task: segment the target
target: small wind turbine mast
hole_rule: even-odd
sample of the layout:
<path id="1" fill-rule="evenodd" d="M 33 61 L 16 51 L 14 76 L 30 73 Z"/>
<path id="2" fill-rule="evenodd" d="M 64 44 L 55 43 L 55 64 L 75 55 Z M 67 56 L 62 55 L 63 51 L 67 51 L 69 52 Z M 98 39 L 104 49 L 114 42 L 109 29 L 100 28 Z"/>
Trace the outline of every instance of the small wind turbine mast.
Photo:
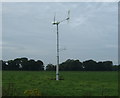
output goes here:
<path id="1" fill-rule="evenodd" d="M 52 22 L 52 24 L 57 26 L 57 59 L 56 72 L 56 80 L 59 80 L 59 37 L 58 28 L 59 26 L 58 25 L 63 22 L 67 20 L 69 23 L 70 15 L 70 11 L 69 9 L 67 18 L 64 19 L 60 21 L 56 21 L 55 17 L 56 19 L 56 13 L 54 17 L 54 22 Z"/>

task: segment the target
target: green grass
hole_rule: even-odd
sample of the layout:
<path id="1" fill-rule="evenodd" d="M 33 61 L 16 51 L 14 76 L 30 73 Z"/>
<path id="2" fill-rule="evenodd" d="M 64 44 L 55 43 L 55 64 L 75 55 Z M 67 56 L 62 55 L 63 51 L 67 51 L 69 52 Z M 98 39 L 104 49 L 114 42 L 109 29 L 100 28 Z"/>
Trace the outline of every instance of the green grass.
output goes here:
<path id="1" fill-rule="evenodd" d="M 4 89 L 7 89 L 9 93 L 10 91 L 10 89 L 13 89 L 13 92 L 11 92 L 15 94 L 7 94 L 9 95 L 16 96 L 14 95 L 21 96 L 25 96 L 24 92 L 25 90 L 29 90 L 38 89 L 40 93 L 44 96 L 117 96 L 118 94 L 118 73 L 116 72 L 76 72 L 72 71 L 64 72 L 66 71 L 60 72 L 60 76 L 65 79 L 63 80 L 58 81 L 50 79 L 55 78 L 55 72 L 49 72 L 27 71 L 3 71 L 2 74 L 2 81 L 3 91 L 4 95 L 8 93 L 4 92 Z M 11 88 L 10 87 L 11 85 Z"/>

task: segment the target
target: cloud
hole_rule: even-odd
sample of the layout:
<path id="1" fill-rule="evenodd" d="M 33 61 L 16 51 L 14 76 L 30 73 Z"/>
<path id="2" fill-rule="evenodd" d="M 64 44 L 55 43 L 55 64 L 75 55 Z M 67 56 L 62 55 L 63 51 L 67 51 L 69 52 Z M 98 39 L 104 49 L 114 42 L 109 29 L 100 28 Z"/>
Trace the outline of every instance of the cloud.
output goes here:
<path id="1" fill-rule="evenodd" d="M 106 49 L 107 48 L 111 49 L 109 48 L 113 49 L 111 48 L 118 49 L 118 45 L 113 44 L 110 44 L 106 45 Z"/>
<path id="2" fill-rule="evenodd" d="M 117 11 L 117 3 L 97 3 L 93 2 L 95 3 L 86 3 L 88 4 L 84 3 L 83 2 L 84 8 L 83 6 L 78 8 L 80 9 L 79 12 L 80 13 L 75 13 L 75 14 L 72 18 L 71 27 L 75 27 L 79 26 L 83 24 L 86 24 L 87 21 L 91 20 L 91 18 L 95 18 L 100 16 L 104 17 L 106 15 L 108 18 L 108 14 L 112 14 L 113 13 L 116 11 Z"/>

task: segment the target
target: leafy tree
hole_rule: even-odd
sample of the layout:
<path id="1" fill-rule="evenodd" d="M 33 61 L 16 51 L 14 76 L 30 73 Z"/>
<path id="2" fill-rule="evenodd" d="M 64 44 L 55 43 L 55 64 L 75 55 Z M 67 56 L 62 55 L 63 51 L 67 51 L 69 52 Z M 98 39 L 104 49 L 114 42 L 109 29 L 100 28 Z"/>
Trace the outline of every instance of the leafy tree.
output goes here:
<path id="1" fill-rule="evenodd" d="M 118 65 L 114 65 L 112 69 L 114 70 L 112 71 L 118 71 L 118 67 L 120 67 Z"/>
<path id="2" fill-rule="evenodd" d="M 52 64 L 48 64 L 46 67 L 46 70 L 49 71 L 55 71 L 56 70 L 56 66 Z"/>
<path id="3" fill-rule="evenodd" d="M 8 70 L 8 65 L 6 64 L 7 62 L 2 60 L 0 61 L 2 66 L 2 70 Z"/>
<path id="4" fill-rule="evenodd" d="M 113 69 L 112 70 L 113 66 L 113 65 L 112 61 L 104 61 L 103 64 L 106 71 L 112 71 Z"/>
<path id="5" fill-rule="evenodd" d="M 44 65 L 42 61 L 41 60 L 37 60 L 36 65 L 36 71 L 37 69 L 40 70 L 44 70 Z"/>
<path id="6" fill-rule="evenodd" d="M 20 65 L 23 67 L 20 69 L 24 70 L 28 70 L 27 66 L 28 68 L 28 58 L 24 58 L 26 57 L 20 59 Z"/>
<path id="7" fill-rule="evenodd" d="M 76 71 L 83 70 L 82 63 L 78 60 L 73 60 L 69 59 L 64 62 L 60 64 L 60 70 L 72 71 Z"/>
<path id="8" fill-rule="evenodd" d="M 19 65 L 16 64 L 16 61 L 13 60 L 9 60 L 8 63 L 8 70 L 19 70 Z"/>
<path id="9" fill-rule="evenodd" d="M 32 59 L 28 60 L 27 58 L 21 58 L 20 61 L 19 65 L 20 64 L 22 66 L 22 70 L 26 70 L 30 71 L 34 70 L 35 71 L 44 70 L 44 66 L 42 61 L 40 60 L 35 61 L 35 60 Z"/>
<path id="10" fill-rule="evenodd" d="M 118 71 L 120 71 L 120 65 L 118 65 Z"/>
<path id="11" fill-rule="evenodd" d="M 86 71 L 96 71 L 97 69 L 97 62 L 93 60 L 86 60 L 88 61 L 84 61 L 83 64 L 84 67 Z"/>
<path id="12" fill-rule="evenodd" d="M 102 71 L 106 70 L 104 65 L 103 62 L 98 62 L 97 65 L 97 71 Z"/>

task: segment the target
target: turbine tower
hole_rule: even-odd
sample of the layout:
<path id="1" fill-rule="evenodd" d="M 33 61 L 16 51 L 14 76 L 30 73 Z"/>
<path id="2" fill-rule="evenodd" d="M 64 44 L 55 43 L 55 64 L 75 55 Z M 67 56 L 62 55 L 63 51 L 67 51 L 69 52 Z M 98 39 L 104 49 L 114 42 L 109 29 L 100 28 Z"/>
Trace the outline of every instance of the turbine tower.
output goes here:
<path id="1" fill-rule="evenodd" d="M 57 26 L 57 59 L 56 72 L 56 80 L 59 80 L 59 31 L 58 33 L 59 29 L 59 24 L 67 20 L 69 23 L 70 15 L 70 11 L 69 9 L 67 18 L 64 19 L 60 21 L 56 21 L 56 14 L 54 17 L 54 22 L 52 22 L 52 24 Z"/>

